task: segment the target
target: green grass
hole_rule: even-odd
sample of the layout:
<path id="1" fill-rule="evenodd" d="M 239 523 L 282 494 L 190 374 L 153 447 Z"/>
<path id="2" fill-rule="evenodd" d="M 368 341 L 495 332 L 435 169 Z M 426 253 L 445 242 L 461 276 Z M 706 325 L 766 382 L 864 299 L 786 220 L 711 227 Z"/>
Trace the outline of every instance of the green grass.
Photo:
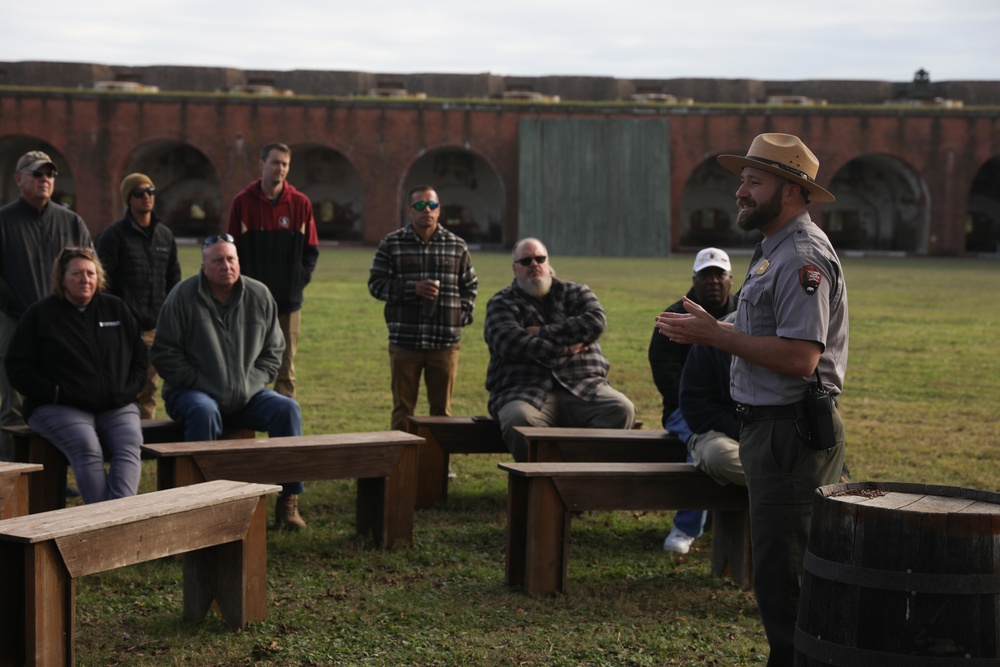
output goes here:
<path id="1" fill-rule="evenodd" d="M 766 643 L 752 595 L 709 575 L 710 535 L 697 541 L 689 556 L 664 555 L 659 545 L 669 528 L 671 512 L 606 512 L 576 517 L 571 535 L 568 592 L 560 596 L 531 598 L 503 586 L 506 480 L 496 468 L 497 455 L 457 456 L 448 505 L 417 513 L 414 545 L 381 553 L 354 535 L 354 483 L 347 481 L 310 483 L 302 501 L 309 528 L 301 534 L 268 533 L 269 619 L 240 633 L 229 632 L 214 614 L 198 625 L 181 621 L 180 563 L 168 559 L 87 577 L 78 582 L 77 658 L 80 665 L 293 665 L 435 666 L 488 665 L 534 666 L 757 665 L 765 663 Z M 996 262 L 930 259 L 854 259 L 845 261 L 851 312 L 851 353 L 842 408 L 848 429 L 848 461 L 855 479 L 934 483 L 1000 491 L 1000 459 L 996 406 L 1000 398 L 1000 309 L 993 300 L 1000 291 L 1000 266 Z M 390 408 L 386 334 L 380 304 L 367 294 L 366 283 L 372 249 L 324 249 L 313 284 L 308 289 L 297 363 L 306 433 L 388 429 Z M 654 316 L 689 287 L 691 260 L 554 258 L 561 277 L 588 282 L 608 311 L 608 331 L 601 344 L 612 364 L 611 381 L 632 398 L 647 426 L 659 423 L 659 401 L 645 358 Z M 509 254 L 473 253 L 481 288 L 475 323 L 466 331 L 453 407 L 455 415 L 485 414 L 487 352 L 481 335 L 486 300 L 510 280 Z M 197 250 L 183 248 L 185 277 L 197 270 Z M 154 467 L 147 461 L 141 490 L 154 489 Z"/>

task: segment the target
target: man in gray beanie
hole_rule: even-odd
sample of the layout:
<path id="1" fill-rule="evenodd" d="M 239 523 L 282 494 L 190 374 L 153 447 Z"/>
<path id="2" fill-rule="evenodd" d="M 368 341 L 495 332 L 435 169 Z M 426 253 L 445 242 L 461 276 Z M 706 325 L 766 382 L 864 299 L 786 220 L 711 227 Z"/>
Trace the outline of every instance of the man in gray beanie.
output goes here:
<path id="1" fill-rule="evenodd" d="M 9 384 L 4 366 L 7 350 L 17 322 L 27 308 L 52 292 L 51 275 L 56 256 L 67 246 L 90 247 L 92 242 L 89 230 L 81 217 L 70 209 L 52 200 L 58 171 L 52 159 L 43 151 L 29 151 L 20 157 L 15 167 L 14 176 L 20 195 L 18 199 L 0 209 L 0 426 L 22 425 L 21 397 Z M 0 432 L 0 460 L 13 460 L 12 442 L 6 434 Z"/>
<path id="2" fill-rule="evenodd" d="M 124 217 L 106 228 L 96 239 L 96 248 L 108 281 L 108 291 L 126 303 L 139 324 L 148 351 L 154 339 L 160 308 L 167 294 L 182 279 L 175 240 L 172 233 L 161 221 L 154 211 L 156 189 L 151 179 L 142 173 L 131 173 L 121 182 L 121 193 L 125 208 Z M 141 419 L 151 419 L 155 417 L 156 370 L 150 361 L 147 373 L 147 380 L 138 396 Z"/>

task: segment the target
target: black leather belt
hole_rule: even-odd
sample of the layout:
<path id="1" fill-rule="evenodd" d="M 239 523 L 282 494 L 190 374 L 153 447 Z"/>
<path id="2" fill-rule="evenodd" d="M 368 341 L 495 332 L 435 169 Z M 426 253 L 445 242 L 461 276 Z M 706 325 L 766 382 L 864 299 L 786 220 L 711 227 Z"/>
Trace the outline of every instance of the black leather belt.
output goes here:
<path id="1" fill-rule="evenodd" d="M 805 409 L 804 402 L 801 401 L 796 403 L 787 405 L 754 406 L 742 404 L 737 404 L 736 411 L 741 422 L 745 424 L 755 421 L 766 420 L 774 420 L 793 419 L 805 416 Z"/>

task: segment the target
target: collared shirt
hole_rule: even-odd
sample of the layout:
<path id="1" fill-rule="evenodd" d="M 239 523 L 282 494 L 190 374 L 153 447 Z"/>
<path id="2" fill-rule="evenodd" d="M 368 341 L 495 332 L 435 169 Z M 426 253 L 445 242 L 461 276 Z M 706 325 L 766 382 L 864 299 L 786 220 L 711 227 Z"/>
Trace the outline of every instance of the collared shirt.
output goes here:
<path id="1" fill-rule="evenodd" d="M 450 348 L 460 342 L 462 328 L 472 322 L 478 282 L 465 241 L 439 225 L 429 241 L 425 243 L 409 224 L 381 239 L 371 267 L 368 286 L 371 296 L 386 302 L 384 316 L 389 332 L 389 342 L 408 349 L 429 350 Z M 434 279 L 440 281 L 439 294 L 433 316 L 422 316 L 422 308 L 426 300 L 415 293 L 416 281 Z"/>
<path id="2" fill-rule="evenodd" d="M 818 369 L 825 386 L 834 394 L 842 392 L 848 356 L 848 310 L 846 286 L 840 261 L 825 233 L 814 224 L 804 211 L 775 234 L 763 240 L 753 258 L 741 289 L 734 330 L 756 336 L 773 336 L 817 342 L 823 349 Z M 771 371 L 734 355 L 732 365 L 732 397 L 739 403 L 751 405 L 786 405 L 803 400 L 808 385 L 816 378 L 793 376 Z"/>
<path id="3" fill-rule="evenodd" d="M 572 394 L 585 400 L 593 397 L 607 381 L 609 365 L 597 341 L 606 328 L 606 317 L 601 305 L 591 290 L 584 284 L 553 279 L 550 291 L 542 301 L 529 296 L 514 283 L 493 296 L 488 303 L 484 334 L 490 353 L 486 387 L 490 392 L 489 411 L 495 417 L 500 408 L 514 400 L 523 400 L 539 409 L 557 383 Z M 572 355 L 566 354 L 565 347 L 582 342 L 588 345 L 587 351 Z M 539 335 L 528 333 L 527 328 L 534 326 L 544 327 Z"/>

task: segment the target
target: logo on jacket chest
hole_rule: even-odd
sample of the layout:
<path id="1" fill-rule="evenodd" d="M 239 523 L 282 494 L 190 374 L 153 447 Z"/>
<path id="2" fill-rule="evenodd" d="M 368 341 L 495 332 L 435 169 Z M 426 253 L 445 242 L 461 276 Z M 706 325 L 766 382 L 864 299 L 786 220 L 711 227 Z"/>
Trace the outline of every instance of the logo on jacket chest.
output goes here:
<path id="1" fill-rule="evenodd" d="M 286 216 L 281 216 L 278 221 L 279 226 L 284 229 L 289 229 L 291 225 L 291 220 Z"/>

